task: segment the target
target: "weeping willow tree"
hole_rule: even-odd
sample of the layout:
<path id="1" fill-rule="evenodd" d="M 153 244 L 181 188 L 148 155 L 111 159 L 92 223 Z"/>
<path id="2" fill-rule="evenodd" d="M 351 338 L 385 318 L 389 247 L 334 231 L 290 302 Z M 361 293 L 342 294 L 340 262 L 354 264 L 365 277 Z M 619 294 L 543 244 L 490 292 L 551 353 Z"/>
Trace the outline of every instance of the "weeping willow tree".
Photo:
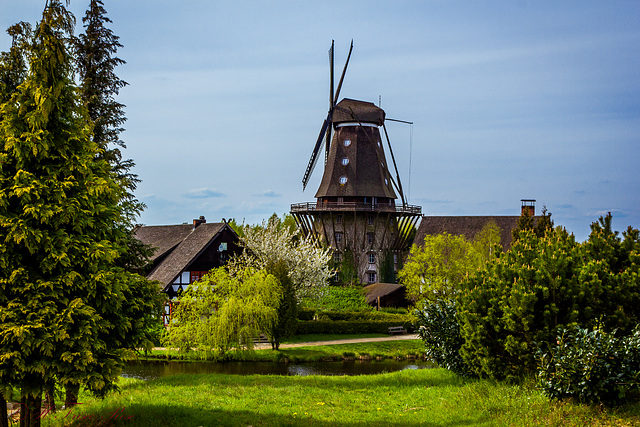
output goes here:
<path id="1" fill-rule="evenodd" d="M 278 318 L 278 308 L 282 292 L 280 283 L 275 277 L 263 270 L 257 271 L 248 267 L 242 274 L 230 276 L 223 267 L 213 270 L 197 282 L 190 285 L 178 300 L 169 332 L 170 345 L 177 347 L 182 351 L 189 351 L 194 348 L 207 354 L 213 350 L 224 352 L 233 349 L 251 349 L 253 345 L 253 338 L 273 327 Z"/>

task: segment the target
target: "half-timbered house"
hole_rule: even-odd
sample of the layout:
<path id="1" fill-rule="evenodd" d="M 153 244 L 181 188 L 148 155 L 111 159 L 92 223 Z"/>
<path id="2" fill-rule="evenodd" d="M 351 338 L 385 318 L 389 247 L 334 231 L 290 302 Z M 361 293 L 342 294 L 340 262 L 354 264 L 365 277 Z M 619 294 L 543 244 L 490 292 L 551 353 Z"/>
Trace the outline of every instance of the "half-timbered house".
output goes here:
<path id="1" fill-rule="evenodd" d="M 224 265 L 232 255 L 241 252 L 238 236 L 225 221 L 218 223 L 207 223 L 203 216 L 198 219 L 194 219 L 192 224 L 152 226 L 141 226 L 136 231 L 136 238 L 146 245 L 150 245 L 154 250 L 151 260 L 152 266 L 147 278 L 160 282 L 160 291 L 166 293 L 170 301 L 177 297 L 189 284 L 195 282 L 212 269 Z M 172 306 L 170 302 L 165 308 L 164 323 L 167 324 L 171 314 Z"/>

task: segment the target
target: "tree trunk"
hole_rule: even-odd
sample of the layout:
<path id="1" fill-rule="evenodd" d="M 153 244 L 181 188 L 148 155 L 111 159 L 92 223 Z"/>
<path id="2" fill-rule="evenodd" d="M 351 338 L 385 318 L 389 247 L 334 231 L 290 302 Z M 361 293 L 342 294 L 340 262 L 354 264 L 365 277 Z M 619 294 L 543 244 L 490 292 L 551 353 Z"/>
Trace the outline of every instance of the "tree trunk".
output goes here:
<path id="1" fill-rule="evenodd" d="M 42 393 L 36 396 L 30 395 L 27 396 L 23 395 L 21 399 L 20 418 L 20 427 L 41 427 L 41 421 Z"/>
<path id="2" fill-rule="evenodd" d="M 64 402 L 65 409 L 69 409 L 74 406 L 78 403 L 79 385 L 75 384 L 68 384 L 66 387 L 65 404 Z"/>
<path id="3" fill-rule="evenodd" d="M 29 411 L 27 406 L 27 402 L 26 398 L 23 394 L 21 397 L 20 406 L 19 419 L 20 423 L 20 427 L 28 427 L 28 423 Z"/>
<path id="4" fill-rule="evenodd" d="M 54 384 L 50 386 L 47 386 L 45 393 L 45 400 L 44 411 L 47 413 L 52 413 L 56 411 L 55 398 L 55 384 Z"/>
<path id="5" fill-rule="evenodd" d="M 7 403 L 2 393 L 0 393 L 0 427 L 8 427 L 8 420 Z"/>

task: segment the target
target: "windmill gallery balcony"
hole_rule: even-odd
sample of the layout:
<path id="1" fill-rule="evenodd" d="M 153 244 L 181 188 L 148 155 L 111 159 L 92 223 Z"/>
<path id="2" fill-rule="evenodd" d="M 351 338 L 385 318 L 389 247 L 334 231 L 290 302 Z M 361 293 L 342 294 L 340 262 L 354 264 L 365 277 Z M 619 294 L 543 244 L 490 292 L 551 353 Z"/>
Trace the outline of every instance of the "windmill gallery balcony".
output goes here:
<path id="1" fill-rule="evenodd" d="M 421 215 L 421 206 L 412 205 L 396 206 L 395 204 L 383 203 L 342 202 L 344 203 L 328 202 L 319 203 L 312 202 L 291 204 L 291 213 L 306 213 L 330 211 L 338 211 L 389 212 L 393 212 L 406 215 Z"/>

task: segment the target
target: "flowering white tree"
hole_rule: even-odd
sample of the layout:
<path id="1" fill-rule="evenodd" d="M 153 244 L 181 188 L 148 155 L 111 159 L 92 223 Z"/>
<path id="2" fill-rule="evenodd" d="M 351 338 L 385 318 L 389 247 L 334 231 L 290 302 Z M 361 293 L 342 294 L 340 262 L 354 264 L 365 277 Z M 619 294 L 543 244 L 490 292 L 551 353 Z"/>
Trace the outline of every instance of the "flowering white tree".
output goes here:
<path id="1" fill-rule="evenodd" d="M 254 227 L 244 226 L 244 235 L 241 239 L 245 247 L 245 251 L 239 256 L 232 259 L 229 265 L 230 272 L 234 273 L 243 271 L 247 267 L 268 270 L 272 267 L 281 263 L 285 265 L 296 292 L 296 299 L 308 296 L 315 296 L 322 294 L 334 272 L 329 266 L 331 255 L 330 249 L 321 249 L 311 237 L 303 237 L 299 230 L 292 231 L 290 227 L 284 225 L 275 214 L 267 222 L 263 221 L 261 226 Z"/>

